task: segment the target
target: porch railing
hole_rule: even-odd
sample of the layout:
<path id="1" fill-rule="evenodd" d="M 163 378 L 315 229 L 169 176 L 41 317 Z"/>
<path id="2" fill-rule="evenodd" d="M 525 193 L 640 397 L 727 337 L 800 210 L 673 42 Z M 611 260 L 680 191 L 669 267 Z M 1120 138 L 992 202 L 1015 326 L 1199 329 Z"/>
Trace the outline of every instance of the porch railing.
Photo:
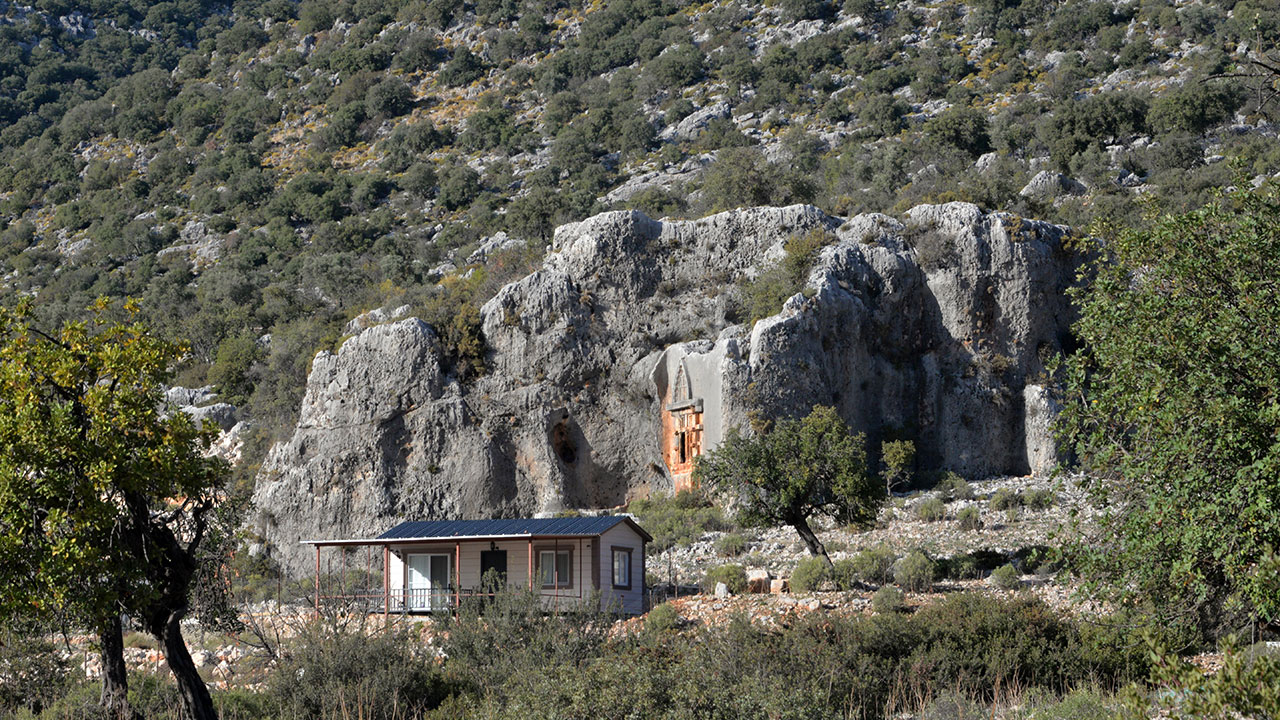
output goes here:
<path id="1" fill-rule="evenodd" d="M 321 594 L 317 597 L 322 608 L 379 613 L 386 611 L 394 613 L 424 613 L 454 611 L 459 603 L 480 602 L 493 598 L 494 593 L 472 588 L 456 589 L 452 587 L 436 589 L 416 588 L 391 589 L 386 595 L 381 587 L 356 589 L 334 594 Z"/>

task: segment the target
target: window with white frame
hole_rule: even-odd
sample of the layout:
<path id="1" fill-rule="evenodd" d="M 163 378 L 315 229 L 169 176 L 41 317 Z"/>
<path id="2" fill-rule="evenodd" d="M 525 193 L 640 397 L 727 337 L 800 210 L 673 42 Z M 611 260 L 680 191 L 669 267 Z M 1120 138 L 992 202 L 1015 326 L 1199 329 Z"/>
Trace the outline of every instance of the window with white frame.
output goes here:
<path id="1" fill-rule="evenodd" d="M 615 589 L 631 589 L 631 574 L 632 548 L 614 546 L 612 550 L 612 584 Z"/>
<path id="2" fill-rule="evenodd" d="M 568 549 L 547 549 L 539 551 L 539 575 L 541 582 L 541 587 L 545 589 L 572 587 L 572 551 Z"/>

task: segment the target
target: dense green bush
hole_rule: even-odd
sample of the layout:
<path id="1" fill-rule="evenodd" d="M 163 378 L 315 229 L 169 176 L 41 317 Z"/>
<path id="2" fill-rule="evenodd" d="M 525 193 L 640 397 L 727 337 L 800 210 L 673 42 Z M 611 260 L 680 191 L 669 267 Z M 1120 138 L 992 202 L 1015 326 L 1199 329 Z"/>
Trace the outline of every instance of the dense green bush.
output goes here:
<path id="1" fill-rule="evenodd" d="M 1056 495 L 1051 489 L 1029 489 L 1022 492 L 1020 498 L 1022 505 L 1035 510 L 1043 510 L 1052 507 L 1056 502 Z"/>
<path id="2" fill-rule="evenodd" d="M 991 580 L 998 588 L 1006 590 L 1013 590 L 1021 587 L 1021 573 L 1011 564 L 1006 564 L 994 570 L 991 574 Z"/>
<path id="3" fill-rule="evenodd" d="M 927 122 L 924 127 L 924 135 L 927 140 L 941 146 L 955 148 L 975 157 L 991 149 L 987 115 L 984 111 L 965 107 L 952 107 Z"/>
<path id="4" fill-rule="evenodd" d="M 847 618 L 817 612 L 778 629 L 755 627 L 743 616 L 693 632 L 664 634 L 659 644 L 642 637 L 609 644 L 594 652 L 550 662 L 528 657 L 530 664 L 515 673 L 492 671 L 490 676 L 506 685 L 502 694 L 463 697 L 443 710 L 446 717 L 502 717 L 517 707 L 524 717 L 618 717 L 620 707 L 649 718 L 670 719 L 689 717 L 883 717 L 887 706 L 910 697 L 936 697 L 945 690 L 980 703 L 992 702 L 999 688 L 1013 687 L 1056 694 L 1090 681 L 1108 689 L 1146 673 L 1139 651 L 1101 650 L 1101 644 L 1033 598 L 1005 601 L 973 595 L 956 595 L 907 615 L 896 612 Z"/>
<path id="5" fill-rule="evenodd" d="M 957 513 L 956 518 L 958 526 L 963 530 L 970 531 L 980 530 L 983 526 L 979 509 L 975 506 L 971 505 L 964 508 Z"/>
<path id="6" fill-rule="evenodd" d="M 309 626 L 283 650 L 283 659 L 279 670 L 272 675 L 267 691 L 285 716 L 326 717 L 341 708 L 342 714 L 370 718 L 398 718 L 402 712 L 421 713 L 438 705 L 448 693 L 448 687 L 433 663 L 420 654 L 418 641 L 404 631 L 363 632 L 360 628 L 346 628 L 320 620 Z"/>
<path id="7" fill-rule="evenodd" d="M 845 591 L 854 589 L 859 580 L 859 575 L 856 562 L 850 558 L 845 558 L 834 562 L 832 567 L 831 574 L 832 579 L 839 590 Z"/>
<path id="8" fill-rule="evenodd" d="M 853 568 L 857 578 L 864 582 L 875 584 L 883 584 L 893 580 L 893 566 L 898 557 L 891 549 L 881 546 L 861 551 L 852 558 Z"/>
<path id="9" fill-rule="evenodd" d="M 674 607 L 668 603 L 663 603 L 649 611 L 645 618 L 644 628 L 647 633 L 661 634 L 678 627 L 681 619 Z"/>
<path id="10" fill-rule="evenodd" d="M 1161 132 L 1183 132 L 1200 133 L 1230 118 L 1244 99 L 1238 88 L 1228 83 L 1190 82 L 1178 88 L 1163 94 L 1152 103 L 1148 118 L 1152 127 Z"/>
<path id="11" fill-rule="evenodd" d="M 682 491 L 673 496 L 658 496 L 633 501 L 628 508 L 655 540 L 647 545 L 651 552 L 660 552 L 671 547 L 687 545 L 697 540 L 708 532 L 727 530 L 732 526 L 725 519 L 721 510 L 704 495 L 695 491 Z"/>
<path id="12" fill-rule="evenodd" d="M 1023 499 L 1021 495 L 1010 490 L 1002 488 L 998 490 L 989 498 L 988 503 L 990 508 L 995 511 L 1014 509 L 1020 508 L 1023 504 Z"/>
<path id="13" fill-rule="evenodd" d="M 950 502 L 961 499 L 970 500 L 974 498 L 974 492 L 971 485 L 960 475 L 951 471 L 946 471 L 936 484 L 934 488 L 945 502 Z"/>
<path id="14" fill-rule="evenodd" d="M 921 550 L 914 550 L 894 563 L 893 578 L 896 584 L 908 590 L 915 592 L 923 592 L 931 589 L 938 573 L 937 563 Z"/>
<path id="15" fill-rule="evenodd" d="M 702 584 L 704 589 L 709 592 L 714 591 L 717 583 L 724 583 L 730 592 L 738 595 L 747 589 L 747 575 L 745 570 L 741 565 L 733 564 L 724 564 L 716 567 L 707 572 Z"/>
<path id="16" fill-rule="evenodd" d="M 943 520 L 946 514 L 945 505 L 941 499 L 936 497 L 928 497 L 919 502 L 915 507 L 915 514 L 918 519 L 925 521 L 933 522 Z"/>
<path id="17" fill-rule="evenodd" d="M 905 608 L 905 597 L 901 590 L 893 586 L 886 585 L 877 590 L 872 596 L 871 605 L 875 612 L 881 614 L 890 614 L 900 612 Z"/>
<path id="18" fill-rule="evenodd" d="M 717 552 L 722 555 L 728 557 L 735 557 L 742 554 L 745 550 L 747 545 L 746 539 L 739 533 L 728 533 L 717 540 L 716 545 Z"/>
<path id="19" fill-rule="evenodd" d="M 832 570 L 826 559 L 819 557 L 806 557 L 798 562 L 790 578 L 790 587 L 793 592 L 809 592 L 816 591 L 823 582 L 832 578 Z"/>

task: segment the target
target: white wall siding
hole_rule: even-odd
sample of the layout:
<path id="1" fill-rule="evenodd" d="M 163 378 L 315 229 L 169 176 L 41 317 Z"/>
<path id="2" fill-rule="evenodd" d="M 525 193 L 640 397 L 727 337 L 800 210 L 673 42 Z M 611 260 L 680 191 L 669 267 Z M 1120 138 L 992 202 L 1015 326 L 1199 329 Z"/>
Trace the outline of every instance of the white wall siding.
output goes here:
<path id="1" fill-rule="evenodd" d="M 631 614 L 641 614 L 644 610 L 644 544 L 641 538 L 628 523 L 622 523 L 606 531 L 600 538 L 600 564 L 602 600 L 607 605 L 615 603 L 620 604 L 624 612 Z M 612 581 L 612 550 L 614 546 L 633 549 L 631 565 L 631 588 L 627 590 L 614 589 Z"/>

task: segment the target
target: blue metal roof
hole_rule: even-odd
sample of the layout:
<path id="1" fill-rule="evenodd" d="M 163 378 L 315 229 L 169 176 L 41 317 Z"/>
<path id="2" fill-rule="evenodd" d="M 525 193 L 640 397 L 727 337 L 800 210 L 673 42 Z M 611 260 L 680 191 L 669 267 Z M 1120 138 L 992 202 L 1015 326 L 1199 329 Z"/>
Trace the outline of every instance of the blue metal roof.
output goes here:
<path id="1" fill-rule="evenodd" d="M 469 537 L 539 536 L 598 536 L 625 521 L 647 540 L 653 539 L 628 516 L 616 515 L 612 516 L 520 519 L 406 521 L 377 536 L 379 540 L 402 539 Z"/>

